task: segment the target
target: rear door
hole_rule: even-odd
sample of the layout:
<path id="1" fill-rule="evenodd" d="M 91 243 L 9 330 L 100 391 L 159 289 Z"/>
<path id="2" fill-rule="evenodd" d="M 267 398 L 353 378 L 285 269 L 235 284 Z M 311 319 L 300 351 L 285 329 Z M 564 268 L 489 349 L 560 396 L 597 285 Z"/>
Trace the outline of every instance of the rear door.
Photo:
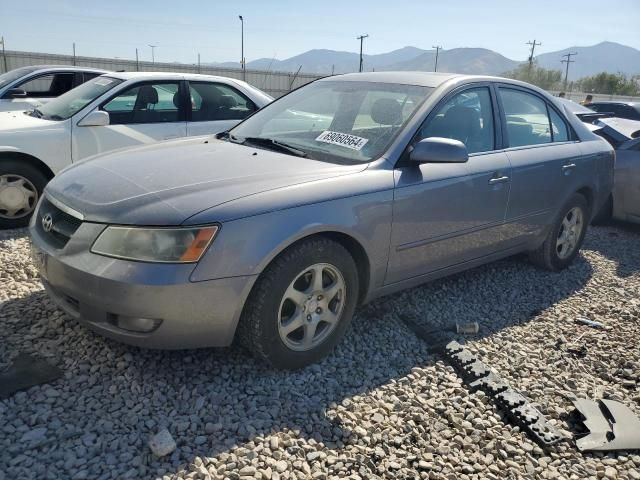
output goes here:
<path id="1" fill-rule="evenodd" d="M 503 249 L 504 235 L 504 222 L 509 196 L 511 170 L 507 156 L 500 148 L 499 124 L 494 94 L 489 84 L 476 85 L 456 91 L 441 102 L 430 114 L 414 140 L 431 137 L 444 137 L 462 141 L 467 147 L 469 158 L 468 163 L 450 163 L 401 164 L 395 171 L 396 183 L 390 256 L 386 283 L 393 283 L 482 257 Z"/>
<path id="2" fill-rule="evenodd" d="M 181 80 L 167 81 L 163 80 L 139 82 L 124 88 L 104 102 L 99 108 L 109 113 L 110 124 L 106 126 L 73 126 L 72 145 L 74 162 L 92 155 L 120 148 L 185 137 L 186 133 L 185 109 L 183 100 L 185 84 Z"/>
<path id="3" fill-rule="evenodd" d="M 215 134 L 229 129 L 254 112 L 257 108 L 253 102 L 238 90 L 229 85 L 217 82 L 195 81 L 188 82 L 189 90 L 190 111 L 187 124 L 187 135 L 190 136 Z"/>

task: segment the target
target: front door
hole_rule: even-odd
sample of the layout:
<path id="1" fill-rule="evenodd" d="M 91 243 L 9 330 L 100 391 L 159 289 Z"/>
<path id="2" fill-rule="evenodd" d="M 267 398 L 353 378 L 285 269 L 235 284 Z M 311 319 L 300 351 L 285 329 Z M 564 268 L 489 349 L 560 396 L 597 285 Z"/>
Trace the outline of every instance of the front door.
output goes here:
<path id="1" fill-rule="evenodd" d="M 72 139 L 73 160 L 77 161 L 99 153 L 126 147 L 185 137 L 187 133 L 182 98 L 181 81 L 157 81 L 155 82 L 141 82 L 127 88 L 104 103 L 99 108 L 109 113 L 111 123 L 106 126 L 94 126 L 86 127 L 74 125 Z"/>
<path id="2" fill-rule="evenodd" d="M 391 248 L 386 283 L 391 284 L 485 256 L 504 247 L 504 221 L 509 197 L 511 168 L 506 153 L 495 149 L 497 138 L 495 129 L 496 119 L 494 104 L 489 86 L 485 85 L 457 92 L 440 104 L 429 117 L 414 140 L 431 137 L 442 137 L 460 140 L 466 145 L 470 155 L 467 163 L 428 163 L 420 165 L 406 165 L 396 169 Z"/>

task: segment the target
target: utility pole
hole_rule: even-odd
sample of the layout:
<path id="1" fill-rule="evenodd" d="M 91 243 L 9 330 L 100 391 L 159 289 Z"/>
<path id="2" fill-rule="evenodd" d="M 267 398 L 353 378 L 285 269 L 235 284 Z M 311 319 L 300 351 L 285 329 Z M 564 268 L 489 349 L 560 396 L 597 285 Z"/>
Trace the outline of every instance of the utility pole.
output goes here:
<path id="1" fill-rule="evenodd" d="M 147 46 L 151 47 L 152 57 L 152 64 L 155 64 L 155 48 L 158 46 L 156 45 L 149 45 Z"/>
<path id="2" fill-rule="evenodd" d="M 0 42 L 2 45 L 2 54 L 3 58 L 4 72 L 7 72 L 8 70 L 6 54 L 5 47 L 4 37 L 0 37 Z"/>
<path id="3" fill-rule="evenodd" d="M 565 77 L 564 84 L 564 89 L 565 91 L 567 87 L 569 66 L 570 64 L 575 62 L 575 60 L 571 60 L 571 57 L 577 55 L 577 51 L 573 53 L 569 53 L 562 56 L 563 57 L 567 57 L 566 60 L 561 60 L 561 63 L 565 63 L 566 65 Z"/>
<path id="4" fill-rule="evenodd" d="M 139 71 L 139 63 L 138 48 L 134 49 L 136 50 L 136 71 Z"/>
<path id="5" fill-rule="evenodd" d="M 434 72 L 437 72 L 438 61 L 439 51 L 440 50 L 442 49 L 442 46 L 432 46 L 432 48 L 436 49 L 435 64 L 434 68 Z"/>
<path id="6" fill-rule="evenodd" d="M 244 23 L 243 16 L 239 14 L 239 18 L 241 22 L 241 61 L 242 73 L 243 81 L 246 81 L 246 63 L 244 55 Z"/>
<path id="7" fill-rule="evenodd" d="M 360 48 L 359 67 L 359 72 L 363 72 L 363 40 L 369 36 L 370 35 L 366 34 L 358 37 L 356 38 L 361 41 L 360 42 Z"/>
<path id="8" fill-rule="evenodd" d="M 201 71 L 200 54 L 201 53 L 198 53 L 198 67 L 197 71 L 200 75 Z"/>
<path id="9" fill-rule="evenodd" d="M 73 44 L 73 66 L 76 66 L 76 54 L 75 41 Z"/>
<path id="10" fill-rule="evenodd" d="M 529 69 L 531 69 L 533 65 L 534 51 L 536 46 L 540 46 L 541 44 L 540 42 L 536 42 L 535 38 L 532 43 L 531 41 L 530 41 L 525 44 L 532 46 L 531 47 L 531 51 L 530 55 L 528 59 L 529 65 Z"/>

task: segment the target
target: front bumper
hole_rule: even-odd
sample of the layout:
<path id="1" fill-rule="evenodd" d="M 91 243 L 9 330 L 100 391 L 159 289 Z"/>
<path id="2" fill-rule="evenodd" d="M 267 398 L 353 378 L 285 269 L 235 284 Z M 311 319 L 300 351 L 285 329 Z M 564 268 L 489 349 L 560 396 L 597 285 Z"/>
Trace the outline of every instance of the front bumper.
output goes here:
<path id="1" fill-rule="evenodd" d="M 255 275 L 194 282 L 190 281 L 195 264 L 156 264 L 128 261 L 100 256 L 89 252 L 90 245 L 105 226 L 97 224 L 83 223 L 63 249 L 53 248 L 35 227 L 31 226 L 33 257 L 40 271 L 45 288 L 54 302 L 68 314 L 99 334 L 129 344 L 147 348 L 171 349 L 226 346 L 232 342 L 244 303 L 255 280 Z M 145 333 L 119 328 L 121 319 L 154 319 L 157 324 L 154 330 Z"/>

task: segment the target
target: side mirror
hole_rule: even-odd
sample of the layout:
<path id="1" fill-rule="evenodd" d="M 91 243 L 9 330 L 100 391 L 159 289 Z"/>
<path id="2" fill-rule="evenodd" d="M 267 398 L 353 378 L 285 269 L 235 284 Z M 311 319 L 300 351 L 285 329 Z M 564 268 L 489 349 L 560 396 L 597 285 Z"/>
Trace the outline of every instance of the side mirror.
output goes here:
<path id="1" fill-rule="evenodd" d="M 110 124 L 110 120 L 109 113 L 105 111 L 99 110 L 94 110 L 87 115 L 79 121 L 77 125 L 82 127 L 93 126 L 106 126 Z"/>
<path id="2" fill-rule="evenodd" d="M 446 138 L 434 137 L 430 137 L 421 140 L 415 145 L 410 153 L 409 158 L 411 162 L 419 163 L 464 163 L 468 161 L 468 152 L 466 147 L 461 141 Z"/>
<path id="3" fill-rule="evenodd" d="M 27 97 L 27 93 L 25 90 L 18 88 L 11 88 L 5 93 L 4 98 L 23 98 Z"/>

